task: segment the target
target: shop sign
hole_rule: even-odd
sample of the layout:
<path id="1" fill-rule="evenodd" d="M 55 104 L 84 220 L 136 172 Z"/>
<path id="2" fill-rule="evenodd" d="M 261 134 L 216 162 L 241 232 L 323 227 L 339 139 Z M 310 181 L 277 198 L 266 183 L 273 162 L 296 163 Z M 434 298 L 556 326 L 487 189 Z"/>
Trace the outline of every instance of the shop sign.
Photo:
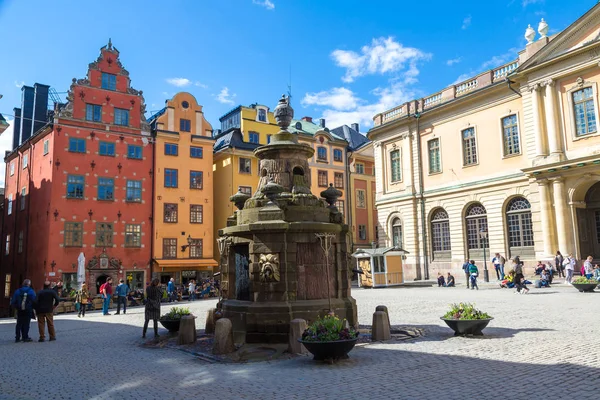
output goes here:
<path id="1" fill-rule="evenodd" d="M 196 271 L 182 271 L 181 273 L 183 278 L 192 278 L 196 276 Z"/>

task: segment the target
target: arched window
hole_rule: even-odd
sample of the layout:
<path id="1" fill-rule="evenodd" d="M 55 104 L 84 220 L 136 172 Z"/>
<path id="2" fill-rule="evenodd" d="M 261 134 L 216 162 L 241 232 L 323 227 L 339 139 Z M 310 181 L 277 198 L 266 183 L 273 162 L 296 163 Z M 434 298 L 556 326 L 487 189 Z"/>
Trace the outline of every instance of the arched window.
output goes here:
<path id="1" fill-rule="evenodd" d="M 487 232 L 487 217 L 485 208 L 481 203 L 476 203 L 469 206 L 466 212 L 465 219 L 466 217 L 467 244 L 469 250 L 474 249 L 482 249 L 485 244 L 486 249 L 489 245 L 486 239 L 482 238 L 480 232 L 483 231 Z"/>
<path id="2" fill-rule="evenodd" d="M 517 197 L 510 200 L 506 208 L 506 213 L 509 242 L 509 251 L 512 256 L 534 256 L 534 241 L 532 225 L 531 206 L 527 199 L 521 197 Z"/>
<path id="3" fill-rule="evenodd" d="M 399 218 L 395 218 L 392 222 L 392 244 L 393 246 L 402 248 L 403 244 L 402 239 L 402 224 L 400 219 Z"/>
<path id="4" fill-rule="evenodd" d="M 434 260 L 451 260 L 451 247 L 449 225 L 449 218 L 447 212 L 443 209 L 440 208 L 432 214 L 431 223 L 433 257 Z"/>

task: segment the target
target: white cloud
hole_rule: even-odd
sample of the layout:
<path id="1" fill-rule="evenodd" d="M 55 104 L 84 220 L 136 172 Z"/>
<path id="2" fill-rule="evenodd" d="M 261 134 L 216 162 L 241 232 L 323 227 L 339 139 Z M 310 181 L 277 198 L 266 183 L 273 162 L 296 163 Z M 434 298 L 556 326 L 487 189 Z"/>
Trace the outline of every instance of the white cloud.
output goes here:
<path id="1" fill-rule="evenodd" d="M 230 94 L 229 91 L 228 87 L 223 87 L 219 94 L 217 95 L 216 96 L 218 102 L 225 104 L 234 104 L 234 100 L 232 99 L 236 97 L 236 94 Z"/>
<path id="2" fill-rule="evenodd" d="M 462 61 L 462 57 L 455 57 L 457 58 L 447 60 L 446 63 L 448 66 L 452 66 L 453 65 L 461 62 Z"/>
<path id="3" fill-rule="evenodd" d="M 189 85 L 193 82 L 186 78 L 169 78 L 165 80 L 167 81 L 166 82 L 177 87 L 184 87 Z"/>
<path id="4" fill-rule="evenodd" d="M 358 123 L 365 128 L 373 125 L 373 117 L 378 113 L 397 106 L 411 99 L 416 97 L 416 92 L 408 88 L 403 80 L 398 80 L 386 88 L 382 88 L 378 87 L 371 92 L 372 95 L 376 96 L 376 100 L 372 102 L 362 99 L 349 89 L 342 87 L 316 93 L 307 93 L 302 101 L 302 103 L 305 107 L 311 105 L 327 107 L 322 112 L 322 117 L 326 119 L 327 127 L 334 128 L 345 124 Z M 345 95 L 347 100 L 340 98 Z"/>
<path id="5" fill-rule="evenodd" d="M 471 14 L 463 19 L 463 21 L 461 29 L 466 30 L 471 24 L 472 19 Z"/>
<path id="6" fill-rule="evenodd" d="M 409 69 L 406 73 L 408 79 L 418 74 L 418 70 L 416 66 L 416 61 L 429 59 L 431 55 L 416 48 L 409 47 L 405 47 L 400 43 L 395 41 L 393 37 L 382 37 L 373 39 L 370 45 L 366 45 L 361 48 L 360 54 L 354 51 L 336 49 L 330 55 L 338 67 L 346 68 L 346 73 L 342 80 L 347 83 L 352 82 L 358 77 L 371 74 L 382 74 L 402 71 L 408 63 Z"/>
<path id="7" fill-rule="evenodd" d="M 275 7 L 274 3 L 269 0 L 252 0 L 252 3 L 263 7 L 269 10 L 273 10 Z"/>
<path id="8" fill-rule="evenodd" d="M 0 136 L 0 154 L 4 155 L 6 151 L 12 151 L 12 143 L 14 123 L 14 119 L 12 120 L 7 120 L 9 127 Z M 5 177 L 5 172 L 6 164 L 2 161 L 0 164 L 0 187 L 3 188 L 6 186 L 4 181 Z"/>
<path id="9" fill-rule="evenodd" d="M 193 83 L 195 84 L 194 85 L 203 89 L 207 89 L 208 87 L 207 85 L 202 83 L 198 81 L 197 81 Z"/>
<path id="10" fill-rule="evenodd" d="M 537 4 L 542 4 L 546 1 L 544 0 L 522 0 L 522 5 L 523 7 L 527 7 L 528 5 Z"/>
<path id="11" fill-rule="evenodd" d="M 20 89 L 26 84 L 24 83 L 26 82 L 22 81 L 19 82 L 15 80 L 14 83 L 15 86 Z"/>

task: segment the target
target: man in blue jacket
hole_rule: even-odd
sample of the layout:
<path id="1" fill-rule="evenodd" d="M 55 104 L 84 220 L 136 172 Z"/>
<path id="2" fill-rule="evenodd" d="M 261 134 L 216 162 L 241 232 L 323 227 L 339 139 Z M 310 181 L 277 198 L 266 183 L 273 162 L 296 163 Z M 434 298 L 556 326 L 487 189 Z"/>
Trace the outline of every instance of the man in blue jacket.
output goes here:
<path id="1" fill-rule="evenodd" d="M 167 289 L 169 302 L 175 301 L 176 297 L 175 286 L 174 282 L 174 278 L 171 278 L 169 282 L 168 281 Z"/>
<path id="2" fill-rule="evenodd" d="M 29 279 L 25 279 L 22 287 L 16 290 L 11 301 L 11 306 L 17 310 L 17 318 L 15 342 L 31 342 L 32 340 L 29 336 L 30 323 L 33 315 L 33 305 L 36 298 L 36 294 L 31 287 L 31 282 Z"/>
<path id="3" fill-rule="evenodd" d="M 123 305 L 123 314 L 126 314 L 127 298 L 128 295 L 130 291 L 129 287 L 122 278 L 119 284 L 116 289 L 116 294 L 118 297 L 117 310 L 116 315 L 120 314 L 121 304 Z"/>

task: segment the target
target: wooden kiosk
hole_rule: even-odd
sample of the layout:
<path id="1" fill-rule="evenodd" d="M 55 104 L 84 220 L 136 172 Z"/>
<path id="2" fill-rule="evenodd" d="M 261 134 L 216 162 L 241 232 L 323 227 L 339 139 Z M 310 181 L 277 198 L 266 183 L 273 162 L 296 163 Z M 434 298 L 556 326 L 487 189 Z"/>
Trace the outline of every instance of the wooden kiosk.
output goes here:
<path id="1" fill-rule="evenodd" d="M 357 261 L 357 269 L 360 271 L 358 281 L 360 287 L 372 287 L 370 288 L 395 286 L 403 284 L 403 257 L 409 253 L 398 247 L 389 247 L 385 248 L 371 248 L 359 249 L 352 255 Z"/>

